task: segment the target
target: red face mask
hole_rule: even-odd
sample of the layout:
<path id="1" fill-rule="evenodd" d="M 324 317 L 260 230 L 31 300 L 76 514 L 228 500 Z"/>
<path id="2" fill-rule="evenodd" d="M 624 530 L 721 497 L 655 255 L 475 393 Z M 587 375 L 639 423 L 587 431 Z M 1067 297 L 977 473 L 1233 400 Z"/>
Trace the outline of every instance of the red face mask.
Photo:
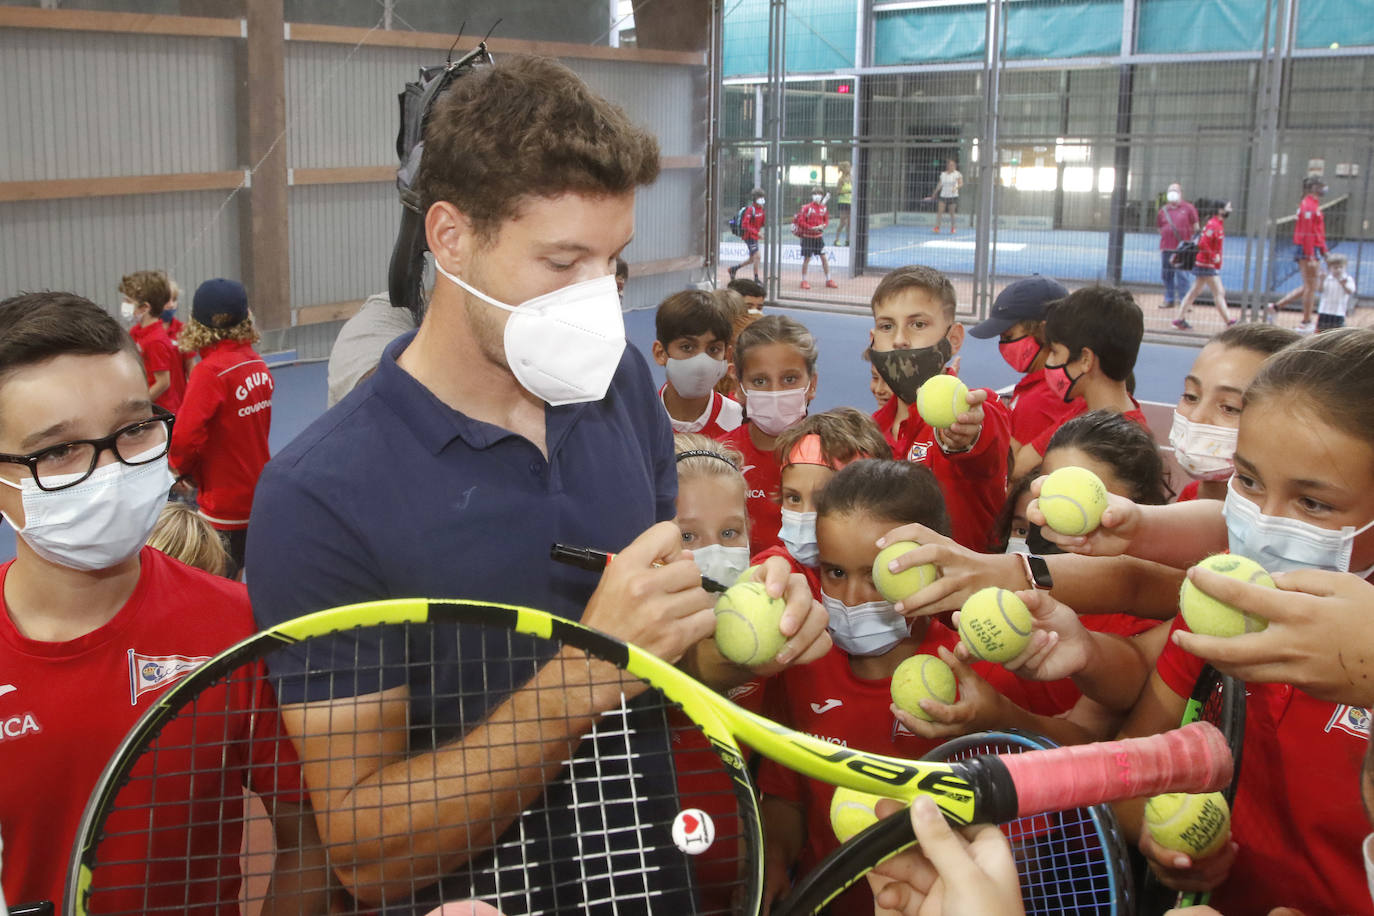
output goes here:
<path id="1" fill-rule="evenodd" d="M 1002 356 L 1009 366 L 1018 372 L 1026 372 L 1040 352 L 1041 345 L 1034 335 L 1024 335 L 1017 338 L 999 342 L 998 347 Z"/>
<path id="2" fill-rule="evenodd" d="M 1066 403 L 1072 400 L 1071 391 L 1079 377 L 1070 376 L 1067 363 L 1059 365 L 1045 367 L 1045 378 L 1049 388 Z"/>

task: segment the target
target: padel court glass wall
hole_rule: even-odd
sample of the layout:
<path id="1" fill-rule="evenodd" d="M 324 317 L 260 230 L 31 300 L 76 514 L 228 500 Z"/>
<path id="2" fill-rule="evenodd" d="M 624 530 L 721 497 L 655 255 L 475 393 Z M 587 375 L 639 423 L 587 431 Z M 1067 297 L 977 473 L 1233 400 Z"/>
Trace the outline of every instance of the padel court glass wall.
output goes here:
<path id="1" fill-rule="evenodd" d="M 721 270 L 743 260 L 744 246 L 726 225 L 756 185 L 767 193 L 769 228 L 763 249 L 770 294 L 786 300 L 865 307 L 879 276 L 900 264 L 927 263 L 952 275 L 966 316 L 982 315 L 1006 282 L 1038 271 L 1074 287 L 1099 281 L 1127 286 L 1138 296 L 1151 331 L 1174 334 L 1164 300 L 1156 217 L 1169 182 L 1181 182 L 1186 200 L 1230 200 L 1222 274 L 1230 305 L 1261 318 L 1264 305 L 1299 285 L 1291 237 L 1303 178 L 1320 174 L 1330 188 L 1324 200 L 1327 236 L 1361 286 L 1374 287 L 1370 184 L 1374 166 L 1374 0 L 992 0 L 985 2 L 850 0 L 733 0 L 724 6 L 718 198 Z M 811 290 L 800 289 L 800 251 L 789 224 L 814 184 L 833 194 L 826 248 L 838 289 L 825 288 L 817 263 L 810 264 Z M 948 216 L 937 228 L 934 195 L 939 173 L 951 158 L 964 178 L 952 233 Z M 851 222 L 844 233 L 834 196 L 843 162 L 853 163 Z M 1206 297 L 1191 318 L 1196 339 L 1222 327 Z"/>

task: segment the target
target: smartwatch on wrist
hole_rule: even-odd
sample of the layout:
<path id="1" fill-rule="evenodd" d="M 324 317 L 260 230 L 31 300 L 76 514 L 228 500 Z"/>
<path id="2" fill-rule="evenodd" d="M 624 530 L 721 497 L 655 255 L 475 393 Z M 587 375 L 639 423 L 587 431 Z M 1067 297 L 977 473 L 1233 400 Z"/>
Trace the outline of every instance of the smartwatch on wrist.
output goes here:
<path id="1" fill-rule="evenodd" d="M 1027 579 L 1033 589 L 1047 591 L 1053 589 L 1053 580 L 1046 560 L 1041 556 L 1030 554 L 1017 554 L 1021 557 Z"/>

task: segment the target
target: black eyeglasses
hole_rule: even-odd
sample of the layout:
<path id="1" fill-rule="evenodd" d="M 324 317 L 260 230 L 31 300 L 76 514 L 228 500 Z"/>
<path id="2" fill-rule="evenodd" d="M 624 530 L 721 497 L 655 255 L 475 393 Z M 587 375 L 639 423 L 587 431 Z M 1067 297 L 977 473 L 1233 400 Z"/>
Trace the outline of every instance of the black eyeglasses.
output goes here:
<path id="1" fill-rule="evenodd" d="M 87 479 L 95 470 L 101 454 L 109 449 L 122 464 L 133 466 L 146 464 L 160 459 L 168 453 L 174 416 L 161 408 L 155 408 L 157 416 L 124 426 L 108 436 L 99 439 L 75 440 L 51 446 L 27 455 L 0 454 L 0 463 L 20 464 L 28 468 L 38 487 L 42 490 L 51 492 L 71 487 Z"/>

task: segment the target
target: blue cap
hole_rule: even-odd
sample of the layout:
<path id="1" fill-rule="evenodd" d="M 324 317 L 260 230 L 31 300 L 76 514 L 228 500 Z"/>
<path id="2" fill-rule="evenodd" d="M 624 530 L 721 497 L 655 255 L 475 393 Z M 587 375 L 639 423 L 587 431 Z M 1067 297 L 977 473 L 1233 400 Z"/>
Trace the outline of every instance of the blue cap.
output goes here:
<path id="1" fill-rule="evenodd" d="M 1051 303 L 1069 296 L 1069 290 L 1053 279 L 1035 274 L 1010 283 L 996 298 L 988 318 L 969 331 L 970 336 L 986 339 L 999 336 L 1018 322 L 1029 320 L 1043 320 L 1047 308 Z"/>
<path id="2" fill-rule="evenodd" d="M 249 314 L 246 291 L 242 284 L 233 280 L 218 278 L 203 282 L 195 292 L 192 307 L 192 319 L 210 329 L 220 330 L 233 327 L 246 320 Z"/>

